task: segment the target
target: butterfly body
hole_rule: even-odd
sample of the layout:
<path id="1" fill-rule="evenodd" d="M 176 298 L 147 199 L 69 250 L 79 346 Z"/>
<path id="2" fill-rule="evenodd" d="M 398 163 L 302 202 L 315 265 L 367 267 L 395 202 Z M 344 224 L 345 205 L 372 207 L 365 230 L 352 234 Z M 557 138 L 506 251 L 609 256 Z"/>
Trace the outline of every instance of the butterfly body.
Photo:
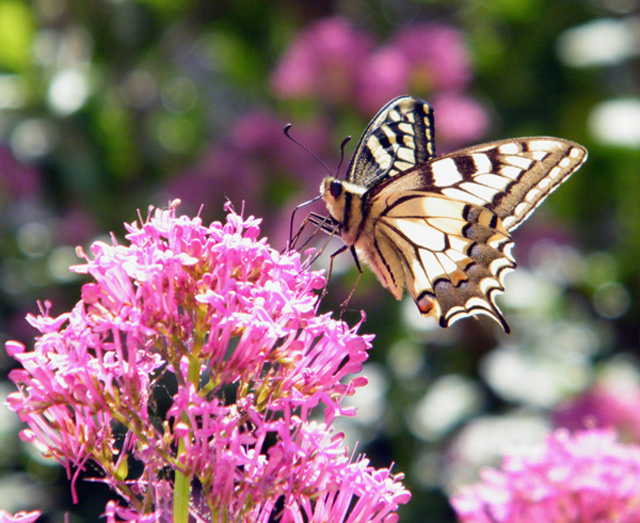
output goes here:
<path id="1" fill-rule="evenodd" d="M 422 314 L 434 317 L 444 328 L 461 318 L 482 314 L 492 317 L 509 333 L 509 327 L 495 303 L 495 296 L 504 290 L 504 275 L 517 266 L 510 252 L 513 244 L 510 234 L 537 206 L 551 192 L 582 164 L 586 157 L 586 149 L 572 142 L 550 137 L 521 138 L 499 141 L 471 147 L 436 158 L 433 140 L 433 113 L 428 104 L 416 98 L 404 96 L 394 99 L 382 108 L 366 129 L 356 149 L 344 182 L 329 176 L 321 184 L 320 193 L 343 241 L 358 257 L 370 266 L 382 284 L 398 299 L 408 290 Z"/>

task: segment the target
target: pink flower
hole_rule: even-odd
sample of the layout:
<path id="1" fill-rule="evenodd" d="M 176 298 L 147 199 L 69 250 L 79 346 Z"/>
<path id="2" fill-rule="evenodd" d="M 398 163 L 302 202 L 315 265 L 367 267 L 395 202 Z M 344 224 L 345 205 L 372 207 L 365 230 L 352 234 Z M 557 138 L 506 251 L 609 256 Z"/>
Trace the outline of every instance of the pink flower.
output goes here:
<path id="1" fill-rule="evenodd" d="M 373 52 L 368 58 L 359 80 L 359 91 L 357 99 L 358 107 L 366 114 L 374 114 L 387 102 L 393 98 L 410 92 L 409 87 L 410 63 L 402 50 L 395 46 L 385 46 Z"/>
<path id="2" fill-rule="evenodd" d="M 563 427 L 573 431 L 589 428 L 609 428 L 614 429 L 628 441 L 640 443 L 640 390 L 636 387 L 632 389 L 616 390 L 610 385 L 603 383 L 597 385 L 582 395 L 560 406 L 554 416 L 555 426 Z"/>
<path id="3" fill-rule="evenodd" d="M 109 501 L 106 506 L 105 513 L 107 523 L 158 523 L 160 520 L 161 514 L 154 512 L 146 514 L 142 514 L 134 510 L 118 506 L 114 501 Z"/>
<path id="4" fill-rule="evenodd" d="M 7 353 L 23 365 L 9 374 L 19 390 L 8 397 L 8 404 L 28 426 L 20 435 L 63 464 L 74 483 L 79 471 L 90 464 L 121 497 L 125 505 L 110 504 L 105 511 L 108 522 L 172 520 L 267 522 L 278 512 L 279 521 L 299 521 L 299 515 L 330 514 L 332 521 L 392 521 L 398 504 L 408 501 L 409 494 L 388 470 L 374 470 L 363 457 L 349 458 L 341 437 L 330 427 L 335 416 L 354 414 L 340 403 L 367 379 L 355 376 L 366 359 L 371 337 L 358 335 L 355 328 L 315 312 L 323 276 L 305 269 L 298 254 L 278 254 L 259 235 L 259 220 L 229 211 L 226 222 L 204 225 L 199 217 L 177 216 L 175 204 L 170 210 L 151 210 L 147 219 L 127 225 L 126 244 L 94 242 L 90 256 L 78 249 L 85 263 L 72 269 L 93 279 L 82 287 L 82 298 L 71 311 L 54 317 L 47 303 L 39 315 L 27 318 L 40 332 L 33 351 L 14 341 L 6 343 Z M 135 476 L 128 470 L 131 458 L 144 470 Z M 191 479 L 199 486 L 192 494 Z"/>
<path id="5" fill-rule="evenodd" d="M 39 511 L 27 512 L 22 511 L 12 515 L 3 510 L 0 510 L 0 523 L 31 523 L 36 521 L 41 514 Z"/>
<path id="6" fill-rule="evenodd" d="M 369 55 L 363 67 L 358 68 L 360 73 L 358 94 L 356 99 L 359 107 L 368 114 L 376 111 L 389 100 L 397 96 L 410 93 L 429 98 L 440 93 L 459 93 L 468 86 L 471 79 L 471 67 L 461 33 L 450 26 L 438 24 L 424 24 L 404 27 L 392 38 L 390 43 L 376 50 Z M 472 119 L 470 135 L 476 139 L 476 122 Z M 465 125 L 464 119 L 460 125 Z"/>
<path id="7" fill-rule="evenodd" d="M 360 71 L 372 47 L 372 42 L 369 36 L 356 31 L 344 19 L 336 17 L 321 20 L 312 25 L 303 33 L 299 35 L 285 54 L 272 76 L 272 86 L 276 95 L 282 98 L 301 97 L 317 97 L 335 103 L 350 104 L 356 95 L 357 83 L 360 76 Z"/>
<path id="8" fill-rule="evenodd" d="M 429 92 L 445 90 L 460 90 L 466 88 L 471 78 L 471 69 L 468 56 L 461 33 L 452 27 L 439 24 L 429 23 L 427 24 L 410 26 L 401 30 L 394 38 L 391 45 L 395 46 L 405 58 L 409 65 L 410 71 L 409 88 L 411 92 Z"/>
<path id="9" fill-rule="evenodd" d="M 489 119 L 487 113 L 479 103 L 468 96 L 450 93 L 444 93 L 434 97 L 432 101 L 435 123 L 436 148 L 439 154 L 449 151 L 460 146 L 475 142 L 485 135 L 489 126 Z"/>
<path id="10" fill-rule="evenodd" d="M 2 146 L 0 149 L 0 193 L 4 199 L 8 197 L 14 199 L 18 199 L 37 196 L 40 191 L 42 185 L 41 174 L 33 167 L 24 165 L 17 160 L 9 148 Z"/>
<path id="11" fill-rule="evenodd" d="M 481 482 L 474 486 L 465 488 L 451 500 L 461 523 L 567 523 L 630 523 L 640 521 L 640 447 L 618 444 L 614 433 L 605 431 L 589 431 L 572 434 L 564 430 L 559 430 L 548 437 L 544 445 L 521 455 L 512 454 L 504 458 L 501 470 L 487 469 L 481 472 Z"/>

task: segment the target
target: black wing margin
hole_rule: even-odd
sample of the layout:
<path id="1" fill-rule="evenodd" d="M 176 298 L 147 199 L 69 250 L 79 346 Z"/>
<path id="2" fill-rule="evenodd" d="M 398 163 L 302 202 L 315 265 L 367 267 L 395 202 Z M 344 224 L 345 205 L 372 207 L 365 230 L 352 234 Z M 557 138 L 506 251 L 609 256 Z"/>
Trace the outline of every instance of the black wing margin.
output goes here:
<path id="1" fill-rule="evenodd" d="M 417 98 L 409 96 L 402 96 L 392 100 L 381 109 L 368 125 L 357 146 L 347 172 L 347 181 L 363 187 L 369 188 L 388 178 L 408 170 L 435 157 L 433 111 L 427 103 Z"/>

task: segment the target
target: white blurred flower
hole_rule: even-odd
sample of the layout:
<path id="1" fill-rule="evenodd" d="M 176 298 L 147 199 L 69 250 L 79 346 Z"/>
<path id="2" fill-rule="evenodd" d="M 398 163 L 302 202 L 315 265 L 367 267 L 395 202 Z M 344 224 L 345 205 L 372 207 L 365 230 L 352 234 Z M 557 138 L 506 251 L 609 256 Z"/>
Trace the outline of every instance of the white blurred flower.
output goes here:
<path id="1" fill-rule="evenodd" d="M 603 66 L 617 64 L 640 54 L 640 24 L 636 18 L 618 19 L 603 18 L 565 31 L 559 37 L 557 43 L 557 50 L 560 60 L 566 65 L 576 67 Z"/>
<path id="2" fill-rule="evenodd" d="M 410 431 L 419 438 L 429 441 L 437 440 L 443 436 L 455 426 L 466 418 L 480 410 L 484 401 L 482 391 L 478 384 L 460 375 L 448 375 L 437 379 L 418 403 L 408 417 L 407 423 Z"/>
<path id="3" fill-rule="evenodd" d="M 640 147 L 640 99 L 633 98 L 605 101 L 595 106 L 592 110 L 588 120 L 589 131 L 595 140 L 605 145 L 628 147 L 636 148 Z"/>

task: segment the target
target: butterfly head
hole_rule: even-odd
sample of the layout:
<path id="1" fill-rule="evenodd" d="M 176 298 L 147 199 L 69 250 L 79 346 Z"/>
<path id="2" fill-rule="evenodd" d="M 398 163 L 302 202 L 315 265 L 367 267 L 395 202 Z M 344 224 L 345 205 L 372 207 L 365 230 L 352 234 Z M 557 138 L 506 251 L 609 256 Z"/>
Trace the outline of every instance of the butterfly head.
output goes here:
<path id="1" fill-rule="evenodd" d="M 361 198 L 365 191 L 365 188 L 349 182 L 339 180 L 333 176 L 329 176 L 324 178 L 320 187 L 320 193 L 332 218 L 343 225 L 345 220 L 345 210 Z"/>

